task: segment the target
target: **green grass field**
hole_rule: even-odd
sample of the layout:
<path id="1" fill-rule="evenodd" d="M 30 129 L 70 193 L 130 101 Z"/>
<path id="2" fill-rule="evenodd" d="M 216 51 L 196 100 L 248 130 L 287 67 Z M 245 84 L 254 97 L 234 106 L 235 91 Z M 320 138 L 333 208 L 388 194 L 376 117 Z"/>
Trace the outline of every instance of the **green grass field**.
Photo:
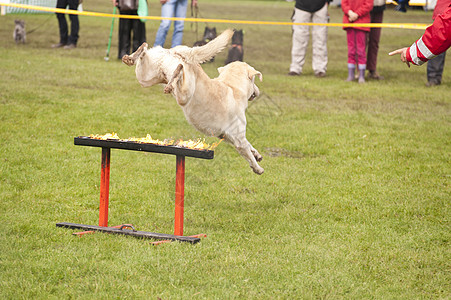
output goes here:
<path id="1" fill-rule="evenodd" d="M 81 28 L 78 48 L 70 51 L 49 49 L 51 44 L 59 41 L 55 15 L 1 15 L 0 23 L 0 299 L 399 299 L 449 299 L 451 295 L 450 207 L 451 153 L 451 65 L 448 60 L 441 87 L 426 88 L 426 66 L 408 68 L 387 52 L 409 45 L 423 33 L 417 30 L 384 29 L 380 45 L 379 72 L 386 77 L 384 81 L 368 81 L 363 85 L 345 82 L 347 50 L 344 31 L 340 28 L 329 28 L 329 65 L 326 79 L 318 79 L 313 76 L 310 51 L 302 76 L 295 78 L 286 76 L 290 62 L 291 28 L 287 26 L 213 24 L 220 32 L 228 27 L 243 28 L 245 32 L 245 61 L 263 73 L 264 81 L 258 84 L 263 95 L 249 106 L 248 113 L 248 139 L 263 155 L 264 175 L 257 176 L 229 144 L 221 143 L 215 152 L 215 160 L 186 159 L 185 235 L 204 233 L 209 236 L 196 245 L 177 243 L 153 246 L 145 240 L 102 234 L 74 237 L 71 230 L 56 228 L 55 222 L 68 222 L 97 225 L 98 219 L 101 149 L 73 146 L 74 136 L 116 132 L 122 137 L 142 137 L 149 133 L 155 138 L 204 138 L 185 119 L 175 100 L 158 86 L 143 90 L 135 79 L 134 70 L 117 61 L 117 25 L 115 29 L 110 62 L 104 61 L 111 21 L 107 18 L 80 17 Z M 167 155 L 111 150 L 110 224 L 133 223 L 139 230 L 173 233 L 175 157 Z M 294 4 L 283 1 L 203 1 L 199 3 L 202 18 L 289 21 Z M 385 22 L 431 23 L 431 13 L 410 9 L 407 14 L 396 13 L 391 6 L 385 13 Z M 27 45 L 15 45 L 12 34 L 16 17 L 24 19 L 30 32 Z M 110 1 L 85 1 L 84 10 L 112 13 Z M 205 71 L 213 78 L 227 55 L 225 50 L 213 63 L 204 65 Z M 192 46 L 196 39 L 195 27 L 186 23 L 184 43 Z M 158 22 L 150 21 L 146 24 L 148 41 L 153 44 Z M 331 22 L 341 22 L 341 9 L 330 7 Z M 150 0 L 150 14 L 159 16 L 159 3 Z M 205 24 L 199 23 L 199 39 Z"/>

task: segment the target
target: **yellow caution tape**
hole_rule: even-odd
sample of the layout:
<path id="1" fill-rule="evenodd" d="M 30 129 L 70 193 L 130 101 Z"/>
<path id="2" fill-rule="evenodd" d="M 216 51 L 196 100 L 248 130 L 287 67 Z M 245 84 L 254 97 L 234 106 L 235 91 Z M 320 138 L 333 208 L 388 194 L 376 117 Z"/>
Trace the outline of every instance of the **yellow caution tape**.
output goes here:
<path id="1" fill-rule="evenodd" d="M 413 29 L 424 30 L 431 24 L 409 23 L 301 23 L 285 22 L 263 21 L 232 20 L 196 18 L 180 18 L 170 17 L 150 16 L 144 17 L 136 15 L 119 15 L 113 14 L 82 11 L 54 8 L 45 7 L 30 5 L 11 3 L 0 3 L 0 6 L 7 6 L 40 11 L 79 15 L 86 16 L 90 16 L 114 18 L 141 19 L 154 20 L 165 20 L 178 21 L 195 22 L 218 23 L 254 25 L 286 25 L 291 26 L 295 25 L 312 26 L 343 27 L 390 28 Z"/>

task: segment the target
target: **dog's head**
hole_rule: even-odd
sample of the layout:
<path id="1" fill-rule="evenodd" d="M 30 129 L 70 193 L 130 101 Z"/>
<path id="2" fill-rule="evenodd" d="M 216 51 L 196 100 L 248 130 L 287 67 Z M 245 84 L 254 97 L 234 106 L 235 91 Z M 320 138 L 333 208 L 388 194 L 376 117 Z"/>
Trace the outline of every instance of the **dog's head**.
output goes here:
<path id="1" fill-rule="evenodd" d="M 255 78 L 257 74 L 261 82 L 263 78 L 262 73 L 256 70 L 251 66 L 244 62 L 236 61 L 219 68 L 218 69 L 219 74 L 220 72 L 220 76 L 227 77 L 229 78 L 225 81 L 231 82 L 235 77 L 235 82 L 243 88 L 245 89 L 246 95 L 248 100 L 251 101 L 257 97 L 258 97 L 260 93 L 258 88 L 255 83 Z M 243 87 L 242 83 L 246 83 Z"/>
<path id="2" fill-rule="evenodd" d="M 232 38 L 232 45 L 243 45 L 243 37 L 244 35 L 243 30 L 235 30 L 233 35 Z"/>
<path id="3" fill-rule="evenodd" d="M 136 62 L 136 67 L 135 71 L 139 82 L 143 87 L 149 87 L 161 83 L 168 83 L 162 67 L 163 61 L 168 54 L 168 50 L 158 46 L 153 48 L 147 49 L 142 52 Z"/>
<path id="4" fill-rule="evenodd" d="M 216 29 L 215 27 L 211 28 L 209 27 L 205 27 L 204 35 L 203 36 L 203 40 L 207 42 L 208 42 L 216 38 L 217 34 Z"/>
<path id="5" fill-rule="evenodd" d="M 21 29 L 25 28 L 25 21 L 23 20 L 16 19 L 15 22 L 15 27 L 18 28 L 23 28 Z"/>

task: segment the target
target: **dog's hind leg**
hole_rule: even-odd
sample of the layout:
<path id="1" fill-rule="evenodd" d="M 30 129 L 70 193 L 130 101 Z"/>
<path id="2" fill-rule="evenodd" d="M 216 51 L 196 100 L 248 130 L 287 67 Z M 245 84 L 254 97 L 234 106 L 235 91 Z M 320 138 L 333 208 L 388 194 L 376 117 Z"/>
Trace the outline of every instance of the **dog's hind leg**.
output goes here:
<path id="1" fill-rule="evenodd" d="M 147 43 L 143 43 L 135 52 L 130 55 L 125 55 L 122 57 L 122 61 L 129 66 L 133 66 L 136 62 L 136 61 L 144 51 L 146 51 L 148 47 L 148 45 Z"/>

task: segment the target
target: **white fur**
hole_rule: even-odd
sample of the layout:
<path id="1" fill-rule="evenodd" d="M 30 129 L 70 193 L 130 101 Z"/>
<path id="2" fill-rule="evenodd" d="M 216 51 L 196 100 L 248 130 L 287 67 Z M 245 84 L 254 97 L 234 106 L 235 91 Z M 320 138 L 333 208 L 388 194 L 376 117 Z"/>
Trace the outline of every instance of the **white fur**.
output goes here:
<path id="1" fill-rule="evenodd" d="M 186 46 L 180 46 L 170 49 L 164 49 L 160 47 L 149 48 L 145 42 L 135 53 L 123 57 L 123 62 L 130 66 L 136 65 L 135 73 L 138 81 L 144 88 L 160 83 L 166 84 L 165 93 L 172 93 L 181 107 L 189 123 L 205 134 L 222 138 L 234 145 L 236 149 L 249 163 L 255 173 L 262 174 L 265 170 L 259 166 L 257 161 L 261 161 L 262 157 L 258 152 L 246 139 L 246 122 L 245 111 L 248 105 L 248 101 L 252 100 L 259 95 L 259 90 L 254 81 L 256 74 L 262 81 L 262 74 L 244 62 L 234 62 L 218 69 L 220 75 L 214 79 L 210 79 L 199 64 L 209 60 L 226 47 L 233 34 L 233 30 L 226 30 L 215 39 L 203 46 L 191 48 Z"/>

